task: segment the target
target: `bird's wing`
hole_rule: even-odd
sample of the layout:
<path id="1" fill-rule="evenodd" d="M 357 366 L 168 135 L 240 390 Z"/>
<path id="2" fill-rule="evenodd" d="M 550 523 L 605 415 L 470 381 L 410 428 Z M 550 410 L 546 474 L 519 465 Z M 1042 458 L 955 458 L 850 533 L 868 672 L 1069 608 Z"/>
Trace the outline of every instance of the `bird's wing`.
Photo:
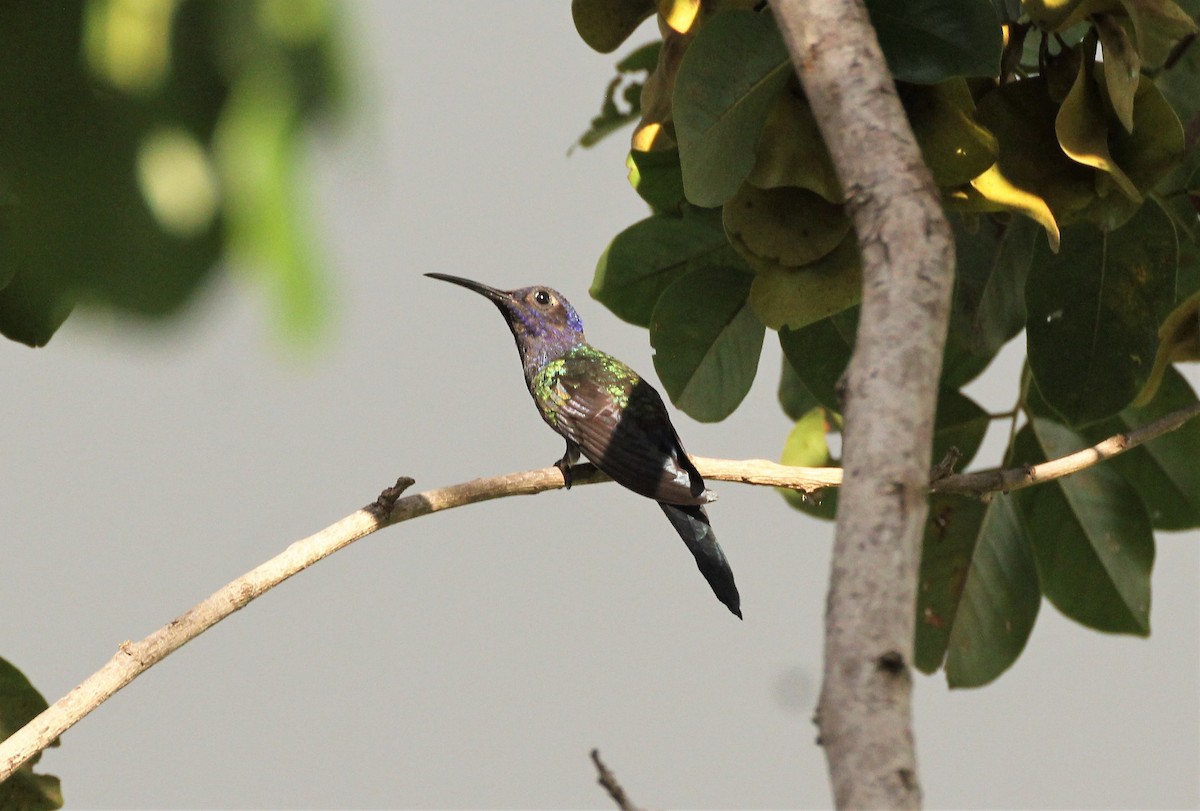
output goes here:
<path id="1" fill-rule="evenodd" d="M 568 358 L 552 390 L 555 419 L 551 424 L 569 440 L 578 444 L 584 455 L 617 482 L 640 494 L 668 504 L 695 505 L 712 500 L 703 480 L 684 450 L 660 396 L 651 386 L 622 364 L 606 357 L 603 364 Z"/>

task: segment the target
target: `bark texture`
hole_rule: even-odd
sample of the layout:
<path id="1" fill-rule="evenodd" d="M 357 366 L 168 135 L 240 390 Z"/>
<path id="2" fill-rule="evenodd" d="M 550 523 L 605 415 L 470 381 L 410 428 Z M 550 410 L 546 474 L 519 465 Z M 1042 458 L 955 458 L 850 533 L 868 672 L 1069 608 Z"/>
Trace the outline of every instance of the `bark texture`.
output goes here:
<path id="1" fill-rule="evenodd" d="M 864 294 L 856 348 L 844 379 L 844 481 L 841 489 L 826 620 L 825 664 L 817 720 L 829 767 L 835 801 L 839 808 L 916 808 L 921 802 L 911 718 L 912 654 L 920 548 L 926 514 L 932 431 L 953 280 L 953 240 L 935 188 L 904 113 L 866 11 L 859 0 L 775 0 L 772 7 L 846 193 L 864 264 Z"/>

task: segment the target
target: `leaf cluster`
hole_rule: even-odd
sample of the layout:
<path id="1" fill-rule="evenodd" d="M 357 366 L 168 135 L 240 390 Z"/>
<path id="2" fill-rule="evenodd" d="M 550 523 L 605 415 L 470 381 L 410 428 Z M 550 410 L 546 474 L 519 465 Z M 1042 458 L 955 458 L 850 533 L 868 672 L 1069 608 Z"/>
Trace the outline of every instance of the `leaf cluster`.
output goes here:
<path id="1" fill-rule="evenodd" d="M 249 259 L 268 276 L 286 328 L 300 332 L 318 316 L 318 288 L 299 203 L 294 154 L 302 127 L 330 107 L 339 93 L 334 63 L 331 8 L 322 0 L 282 3 L 273 0 L 131 4 L 107 0 L 0 4 L 0 159 L 0 334 L 31 346 L 45 345 L 79 301 L 154 318 L 178 311 L 210 277 L 220 259 Z"/>
<path id="2" fill-rule="evenodd" d="M 955 292 L 938 402 L 934 459 L 954 448 L 969 465 L 993 419 L 1011 423 L 1005 465 L 1032 464 L 1070 452 L 1194 402 L 1196 396 L 1172 364 L 1200 358 L 1200 46 L 1194 0 L 922 0 L 866 2 L 912 129 L 954 229 L 957 256 Z M 862 269 L 840 182 L 770 13 L 759 4 L 729 0 L 573 0 L 576 25 L 585 43 L 614 51 L 644 19 L 655 16 L 662 39 L 634 52 L 657 55 L 623 121 L 636 121 L 629 156 L 630 182 L 652 213 L 616 236 L 599 260 L 590 292 L 619 317 L 648 328 L 658 374 L 675 404 L 699 420 L 720 420 L 732 413 L 751 387 L 767 328 L 777 331 L 785 358 L 778 398 L 795 425 L 784 443 L 783 462 L 801 465 L 836 464 L 827 436 L 840 428 L 838 382 L 854 347 Z M 917 665 L 929 673 L 943 666 L 952 686 L 981 685 L 1011 666 L 1030 635 L 1043 595 L 1067 616 L 1100 631 L 1148 635 L 1154 531 L 1200 527 L 1200 422 L 1184 428 L 1074 477 L 985 501 L 935 494 L 926 535 L 918 606 Z M 1010 414 L 990 415 L 961 391 L 1022 331 L 1028 359 Z M 793 507 L 829 519 L 836 512 L 836 493 L 818 502 L 785 492 Z"/>

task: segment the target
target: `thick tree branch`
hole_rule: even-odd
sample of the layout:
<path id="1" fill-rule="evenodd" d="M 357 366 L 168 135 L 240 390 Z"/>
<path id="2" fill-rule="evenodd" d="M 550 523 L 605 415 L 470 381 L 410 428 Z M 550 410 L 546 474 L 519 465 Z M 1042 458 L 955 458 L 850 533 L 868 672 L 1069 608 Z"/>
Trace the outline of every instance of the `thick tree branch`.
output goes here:
<path id="1" fill-rule="evenodd" d="M 953 281 L 953 241 L 937 193 L 905 115 L 862 0 L 773 0 L 771 5 L 844 190 L 863 259 L 864 292 L 855 350 L 845 376 L 844 482 L 840 496 L 827 612 L 824 675 L 816 719 L 828 761 L 835 802 L 840 808 L 915 808 L 921 803 L 911 722 L 911 663 L 920 548 L 926 513 L 933 419 Z"/>
<path id="2" fill-rule="evenodd" d="M 564 487 L 562 473 L 555 467 L 484 478 L 400 498 L 414 480 L 404 477 L 382 492 L 376 501 L 310 537 L 295 542 L 280 554 L 237 579 L 139 642 L 122 642 L 116 655 L 104 666 L 16 733 L 0 742 L 0 782 L 10 776 L 17 768 L 147 669 L 257 597 L 320 560 L 371 533 L 406 520 L 483 501 L 518 495 L 531 495 Z M 1012 489 L 1041 482 L 1076 472 L 1177 428 L 1200 414 L 1200 404 L 1195 404 L 1135 430 L 1109 438 L 1095 447 L 1032 467 L 947 476 L 931 484 L 931 489 L 977 495 Z M 809 493 L 841 485 L 842 469 L 794 467 L 759 459 L 739 460 L 692 457 L 699 471 L 708 479 L 787 488 Z M 573 485 L 584 485 L 609 481 L 593 465 L 583 464 L 572 468 Z"/>

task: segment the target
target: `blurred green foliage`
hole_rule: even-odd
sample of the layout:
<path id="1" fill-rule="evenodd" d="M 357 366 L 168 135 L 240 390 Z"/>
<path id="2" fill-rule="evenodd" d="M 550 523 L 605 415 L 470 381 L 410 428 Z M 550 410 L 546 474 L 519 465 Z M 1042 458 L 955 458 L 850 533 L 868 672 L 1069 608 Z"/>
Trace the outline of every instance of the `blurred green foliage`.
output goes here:
<path id="1" fill-rule="evenodd" d="M 44 345 L 79 302 L 155 318 L 178 312 L 224 261 L 248 264 L 263 276 L 286 332 L 305 334 L 320 317 L 320 283 L 304 211 L 297 159 L 300 133 L 331 108 L 338 95 L 333 6 L 322 0 L 67 0 L 52 2 L 0 3 L 0 334 L 32 346 Z"/>

